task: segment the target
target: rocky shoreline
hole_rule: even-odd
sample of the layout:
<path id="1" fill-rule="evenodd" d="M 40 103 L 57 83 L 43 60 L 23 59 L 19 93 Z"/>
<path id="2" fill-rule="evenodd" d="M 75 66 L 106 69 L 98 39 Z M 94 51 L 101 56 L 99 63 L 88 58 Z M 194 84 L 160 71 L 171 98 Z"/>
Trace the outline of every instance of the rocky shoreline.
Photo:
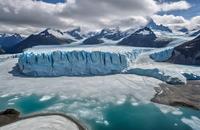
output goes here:
<path id="1" fill-rule="evenodd" d="M 0 112 L 0 128 L 4 127 L 5 126 L 11 125 L 15 123 L 17 123 L 21 121 L 24 121 L 28 119 L 33 119 L 39 117 L 45 117 L 56 116 L 64 118 L 75 124 L 77 126 L 78 130 L 87 130 L 87 127 L 81 123 L 81 122 L 74 118 L 70 116 L 60 113 L 41 113 L 27 116 L 23 117 L 20 117 L 20 112 L 16 111 L 18 110 L 12 109 L 7 109 L 7 110 Z"/>
<path id="2" fill-rule="evenodd" d="M 175 106 L 183 106 L 193 108 L 199 110 L 200 110 L 200 81 L 188 81 L 186 85 L 174 85 L 164 84 L 160 84 L 160 87 L 156 88 L 155 89 L 156 93 L 154 97 L 151 101 L 156 103 L 168 105 Z"/>

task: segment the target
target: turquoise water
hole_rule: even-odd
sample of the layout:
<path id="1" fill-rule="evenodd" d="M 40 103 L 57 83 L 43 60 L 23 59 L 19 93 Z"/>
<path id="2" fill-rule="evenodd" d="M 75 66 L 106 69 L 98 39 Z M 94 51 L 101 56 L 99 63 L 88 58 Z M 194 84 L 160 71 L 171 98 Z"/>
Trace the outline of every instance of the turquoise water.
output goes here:
<path id="1" fill-rule="evenodd" d="M 84 122 L 93 130 L 192 130 L 192 128 L 181 121 L 183 117 L 187 118 L 191 118 L 193 116 L 200 118 L 200 113 L 199 111 L 187 108 L 180 108 L 180 110 L 183 114 L 179 115 L 175 115 L 171 113 L 164 114 L 161 110 L 152 103 L 148 104 L 141 104 L 137 106 L 133 106 L 128 100 L 122 104 L 118 105 L 110 103 L 111 104 L 100 104 L 91 99 L 72 99 L 62 99 L 58 96 L 54 96 L 49 99 L 44 101 L 40 101 L 43 95 L 31 95 L 27 96 L 17 95 L 12 95 L 14 96 L 2 97 L 0 99 L 0 109 L 3 110 L 7 108 L 15 108 L 21 111 L 23 115 L 29 114 L 42 111 L 59 112 L 71 113 L 71 114 L 75 115 Z M 91 118 L 95 114 L 93 110 L 99 110 L 95 112 L 100 113 L 97 117 L 103 116 L 104 120 L 103 122 L 98 122 L 99 119 Z M 58 104 L 63 104 L 63 107 L 55 109 L 47 109 L 52 106 L 56 106 Z M 84 112 L 85 109 L 87 112 L 86 116 L 81 116 L 81 114 L 76 111 Z M 100 107 L 102 109 L 96 109 Z"/>

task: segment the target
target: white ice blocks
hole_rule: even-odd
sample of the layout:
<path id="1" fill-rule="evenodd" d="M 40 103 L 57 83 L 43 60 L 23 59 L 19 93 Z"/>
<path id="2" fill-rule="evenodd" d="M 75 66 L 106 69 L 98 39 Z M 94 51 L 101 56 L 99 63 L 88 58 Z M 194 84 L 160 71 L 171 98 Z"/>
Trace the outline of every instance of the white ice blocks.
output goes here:
<path id="1" fill-rule="evenodd" d="M 92 47 L 78 47 L 58 48 L 60 49 L 53 48 L 49 48 L 43 49 L 45 48 L 30 49 L 24 52 L 19 58 L 18 64 L 21 71 L 23 74 L 31 76 L 42 76 L 46 77 L 51 76 L 67 76 L 98 75 L 102 75 L 120 73 L 128 67 L 131 62 L 135 60 L 138 55 L 145 51 L 148 51 L 149 49 L 142 48 L 118 47 L 106 46 L 96 47 Z"/>

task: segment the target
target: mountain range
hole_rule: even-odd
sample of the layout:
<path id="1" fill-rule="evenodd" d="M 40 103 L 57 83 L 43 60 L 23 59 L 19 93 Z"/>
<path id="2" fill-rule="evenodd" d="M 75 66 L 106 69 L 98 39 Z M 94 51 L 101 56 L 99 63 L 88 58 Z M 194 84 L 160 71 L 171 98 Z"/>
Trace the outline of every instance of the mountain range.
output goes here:
<path id="1" fill-rule="evenodd" d="M 170 41 L 171 43 L 170 39 L 163 39 L 156 35 L 156 32 L 165 32 L 171 34 L 173 34 L 172 30 L 169 28 L 163 25 L 157 25 L 152 19 L 147 25 L 146 27 L 138 29 L 133 29 L 131 28 L 127 30 L 123 31 L 118 28 L 105 28 L 98 32 L 90 32 L 86 34 L 83 33 L 80 27 L 65 31 L 62 31 L 48 28 L 43 31 L 36 34 L 32 34 L 26 38 L 24 38 L 18 34 L 1 34 L 0 37 L 0 43 L 1 53 L 19 53 L 23 51 L 25 49 L 40 45 L 60 45 L 77 43 L 81 45 L 86 45 L 107 44 L 111 44 L 128 46 L 143 47 L 153 47 L 157 48 L 166 46 Z"/>

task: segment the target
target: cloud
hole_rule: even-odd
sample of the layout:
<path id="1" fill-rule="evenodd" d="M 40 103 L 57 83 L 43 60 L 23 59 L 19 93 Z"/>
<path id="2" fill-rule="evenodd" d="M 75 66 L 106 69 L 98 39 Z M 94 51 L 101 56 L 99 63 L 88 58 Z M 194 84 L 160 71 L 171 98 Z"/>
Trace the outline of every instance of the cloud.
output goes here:
<path id="1" fill-rule="evenodd" d="M 190 21 L 190 27 L 189 25 L 190 30 L 196 29 L 200 29 L 200 16 L 197 16 L 193 17 Z"/>
<path id="2" fill-rule="evenodd" d="M 186 10 L 190 8 L 191 8 L 190 2 L 189 4 L 187 1 L 185 1 L 181 0 L 183 1 L 173 2 L 172 2 L 160 4 L 160 7 L 161 11 L 166 11 L 167 13 L 167 11 L 182 10 Z"/>
<path id="3" fill-rule="evenodd" d="M 174 30 L 178 30 L 182 28 L 186 28 L 190 30 L 196 29 L 200 29 L 200 16 L 196 16 L 191 18 L 192 19 L 185 19 L 185 18 L 181 16 L 167 15 L 155 15 L 151 18 L 155 19 L 153 20 L 157 22 L 155 23 L 162 24 L 168 26 L 172 29 Z"/>
<path id="4" fill-rule="evenodd" d="M 133 27 L 135 23 L 139 24 L 141 23 L 137 21 L 142 19 L 141 24 L 145 24 L 144 23 L 146 17 L 152 15 L 158 11 L 159 11 L 159 8 L 154 0 L 120 0 L 68 0 L 64 3 L 58 3 L 54 4 L 41 1 L 31 0 L 0 0 L 0 23 L 2 27 L 0 31 L 5 32 L 9 30 L 11 31 L 18 30 L 28 30 L 25 28 L 30 28 L 30 33 L 35 31 L 36 29 L 50 27 L 55 28 L 62 29 L 75 26 L 79 26 L 90 29 L 99 28 L 106 26 L 110 26 L 112 23 L 117 26 L 125 26 L 125 23 L 127 23 L 127 26 L 131 26 L 131 22 Z"/>
<path id="5" fill-rule="evenodd" d="M 19 0 L 0 0 L 0 22 L 3 22 L 9 24 L 19 24 L 38 26 L 43 25 L 50 26 L 54 26 L 58 25 L 58 24 L 62 26 L 64 24 L 60 19 L 60 18 L 55 15 L 59 13 L 63 10 L 64 6 L 63 4 L 51 4 L 40 1 L 24 0 L 23 1 Z"/>
<path id="6" fill-rule="evenodd" d="M 63 3 L 47 3 L 42 1 L 34 0 L 0 0 L 0 32 L 19 32 L 26 35 L 37 31 L 41 31 L 41 29 L 48 28 L 66 29 L 70 27 L 80 26 L 86 30 L 93 30 L 102 28 L 107 27 L 111 27 L 118 26 L 124 28 L 130 27 L 135 28 L 143 26 L 147 23 L 147 18 L 151 17 L 160 11 L 167 11 L 185 9 L 189 8 L 191 6 L 185 1 L 174 2 L 168 3 L 159 3 L 154 0 L 67 0 Z M 171 23 L 181 22 L 182 18 L 174 18 L 165 16 L 160 19 L 165 19 L 170 20 Z"/>
<path id="7" fill-rule="evenodd" d="M 176 31 L 184 27 L 188 27 L 189 23 L 189 21 L 185 19 L 185 18 L 181 16 L 167 15 L 161 15 L 163 16 L 159 15 L 155 15 L 152 17 L 156 22 L 156 23 L 165 25 L 169 27 L 175 31 Z"/>

